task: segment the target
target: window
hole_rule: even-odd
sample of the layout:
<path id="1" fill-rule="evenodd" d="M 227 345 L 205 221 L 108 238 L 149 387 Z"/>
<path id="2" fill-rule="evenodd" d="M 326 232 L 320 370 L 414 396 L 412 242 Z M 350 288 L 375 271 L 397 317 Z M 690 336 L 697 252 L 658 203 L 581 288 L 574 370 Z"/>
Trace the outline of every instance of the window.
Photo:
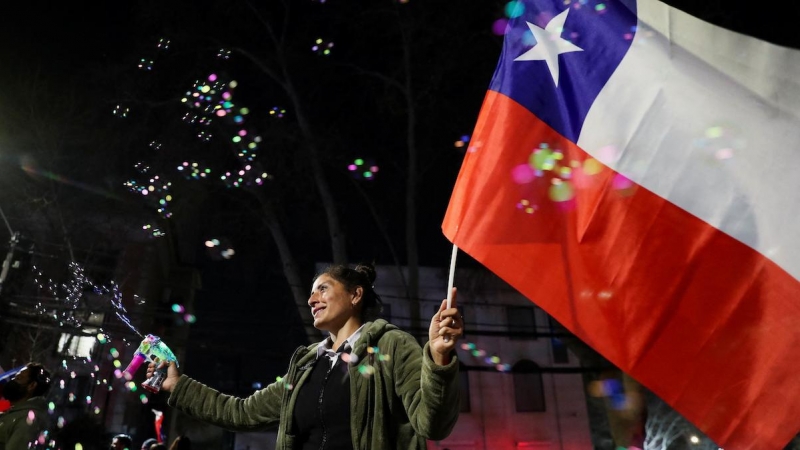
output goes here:
<path id="1" fill-rule="evenodd" d="M 521 360 L 514 365 L 512 369 L 515 399 L 516 412 L 546 412 L 543 384 L 540 367 L 535 362 L 528 360 Z"/>
<path id="2" fill-rule="evenodd" d="M 533 305 L 529 306 L 508 306 L 506 309 L 507 319 L 510 339 L 515 340 L 536 339 L 535 307 Z"/>
<path id="3" fill-rule="evenodd" d="M 566 334 L 567 330 L 553 319 L 549 317 L 550 330 L 553 336 L 551 339 L 552 357 L 553 355 L 553 363 L 562 364 L 569 363 L 569 355 L 567 347 L 564 341 L 558 334 Z"/>
<path id="4" fill-rule="evenodd" d="M 470 396 L 469 379 L 468 372 L 465 365 L 461 363 L 459 363 L 460 403 L 460 407 L 459 412 L 464 413 L 468 413 L 471 411 Z"/>
<path id="5" fill-rule="evenodd" d="M 73 335 L 66 333 L 62 333 L 58 345 L 58 350 L 60 354 L 81 358 L 86 358 L 91 357 L 97 340 L 94 336 L 83 336 Z"/>

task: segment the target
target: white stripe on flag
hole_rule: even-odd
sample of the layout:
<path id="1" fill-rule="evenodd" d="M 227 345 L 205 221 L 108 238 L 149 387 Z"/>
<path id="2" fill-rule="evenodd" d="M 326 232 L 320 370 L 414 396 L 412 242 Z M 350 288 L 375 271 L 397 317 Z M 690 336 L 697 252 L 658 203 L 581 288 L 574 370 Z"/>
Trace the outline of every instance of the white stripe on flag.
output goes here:
<path id="1" fill-rule="evenodd" d="M 800 52 L 777 46 L 714 26 L 653 0 L 638 0 L 639 26 L 630 50 L 589 111 L 578 142 L 580 147 L 618 172 L 758 251 L 779 265 L 796 279 L 800 279 L 800 236 L 794 224 L 800 215 L 800 87 L 795 77 L 800 71 Z"/>

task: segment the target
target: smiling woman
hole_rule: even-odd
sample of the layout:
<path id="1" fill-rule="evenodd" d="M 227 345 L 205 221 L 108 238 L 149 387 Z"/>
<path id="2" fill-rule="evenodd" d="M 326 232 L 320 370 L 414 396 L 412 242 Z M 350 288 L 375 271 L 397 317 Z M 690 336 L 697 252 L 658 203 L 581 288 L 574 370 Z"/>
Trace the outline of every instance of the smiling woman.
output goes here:
<path id="1" fill-rule="evenodd" d="M 354 268 L 339 265 L 329 267 L 315 278 L 308 302 L 316 327 L 330 334 L 320 343 L 298 348 L 293 355 L 286 375 L 274 383 L 244 399 L 222 394 L 178 372 L 177 366 L 171 364 L 162 389 L 171 393 L 169 404 L 196 418 L 233 430 L 255 430 L 278 426 L 277 449 L 425 449 L 427 439 L 441 440 L 451 433 L 459 414 L 458 363 L 455 350 L 463 325 L 455 303 L 455 288 L 451 308 L 443 301 L 431 320 L 428 343 L 422 349 L 414 337 L 382 319 L 374 319 L 380 311 L 380 298 L 373 288 L 375 269 L 369 265 L 360 265 Z M 147 377 L 156 369 L 152 364 Z"/>
<path id="2" fill-rule="evenodd" d="M 308 301 L 314 320 L 314 326 L 318 329 L 329 332 L 333 343 L 333 347 L 338 349 L 345 339 L 350 336 L 366 322 L 376 319 L 381 310 L 381 299 L 372 287 L 376 276 L 373 266 L 360 265 L 353 269 L 340 265 L 329 267 L 315 278 L 310 297 Z"/>

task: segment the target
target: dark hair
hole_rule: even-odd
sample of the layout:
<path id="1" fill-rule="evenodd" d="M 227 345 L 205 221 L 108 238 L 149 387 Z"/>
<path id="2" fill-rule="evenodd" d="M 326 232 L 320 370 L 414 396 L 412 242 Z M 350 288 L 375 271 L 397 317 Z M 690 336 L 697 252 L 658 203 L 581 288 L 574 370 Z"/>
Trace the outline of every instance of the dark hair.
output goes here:
<path id="1" fill-rule="evenodd" d="M 329 266 L 314 277 L 314 281 L 322 275 L 328 275 L 344 285 L 345 289 L 350 292 L 354 291 L 359 286 L 363 288 L 362 299 L 361 317 L 362 322 L 372 321 L 378 318 L 382 310 L 382 302 L 380 296 L 375 292 L 373 284 L 376 278 L 376 272 L 374 266 L 370 264 L 359 264 L 354 268 L 339 264 Z"/>
<path id="2" fill-rule="evenodd" d="M 26 365 L 26 367 L 29 373 L 29 380 L 37 383 L 36 387 L 31 395 L 32 397 L 41 396 L 47 393 L 50 387 L 51 381 L 50 373 L 42 364 L 31 362 Z"/>
<path id="3" fill-rule="evenodd" d="M 151 445 L 150 450 L 167 450 L 167 448 L 165 444 L 161 443 L 156 443 Z"/>
<path id="4" fill-rule="evenodd" d="M 132 440 L 130 436 L 125 434 L 117 434 L 119 435 L 115 435 L 112 439 L 113 443 L 113 439 L 117 439 L 118 442 L 124 444 L 122 445 L 126 448 L 131 448 L 132 446 Z"/>

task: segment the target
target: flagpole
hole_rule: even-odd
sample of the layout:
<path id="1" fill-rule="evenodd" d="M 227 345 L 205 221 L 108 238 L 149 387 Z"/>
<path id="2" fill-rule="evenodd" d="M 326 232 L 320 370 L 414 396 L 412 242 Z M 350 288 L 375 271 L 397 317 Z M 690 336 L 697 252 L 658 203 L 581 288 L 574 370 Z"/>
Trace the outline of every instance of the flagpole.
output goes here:
<path id="1" fill-rule="evenodd" d="M 452 292 L 454 285 L 454 277 L 458 247 L 454 243 L 452 250 L 448 281 L 447 294 L 447 298 L 446 303 L 448 309 L 451 308 L 452 298 Z"/>
<path id="2" fill-rule="evenodd" d="M 447 294 L 446 301 L 446 305 L 447 309 L 451 309 L 452 299 L 452 294 L 454 282 L 454 277 L 458 247 L 454 243 L 452 250 L 451 257 L 448 280 Z M 450 336 L 448 335 L 443 336 L 444 342 L 450 342 Z"/>

